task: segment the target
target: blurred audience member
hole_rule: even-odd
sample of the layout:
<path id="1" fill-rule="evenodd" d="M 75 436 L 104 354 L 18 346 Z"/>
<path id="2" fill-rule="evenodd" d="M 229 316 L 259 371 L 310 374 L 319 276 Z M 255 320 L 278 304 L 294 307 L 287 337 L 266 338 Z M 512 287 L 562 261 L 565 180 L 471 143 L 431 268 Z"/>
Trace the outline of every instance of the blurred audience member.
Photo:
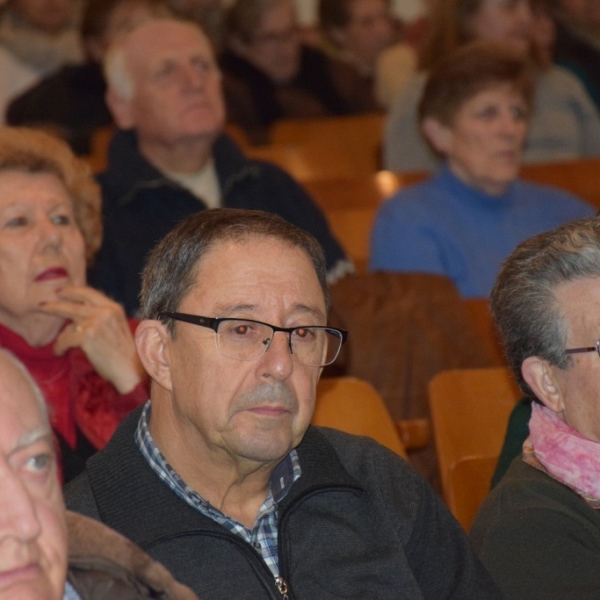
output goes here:
<path id="1" fill-rule="evenodd" d="M 86 164 L 74 158 L 65 143 L 40 131 L 4 127 L 0 134 L 0 345 L 12 351 L 26 366 L 42 390 L 51 408 L 52 427 L 60 444 L 64 481 L 70 479 L 82 469 L 86 458 L 106 443 L 122 418 L 147 398 L 143 370 L 136 353 L 131 328 L 120 305 L 85 284 L 86 262 L 91 262 L 101 242 L 100 195 Z"/>
<path id="2" fill-rule="evenodd" d="M 42 126 L 53 131 L 68 141 L 74 151 L 79 154 L 89 154 L 92 133 L 97 129 L 112 124 L 112 118 L 105 102 L 106 87 L 102 72 L 101 64 L 104 53 L 116 36 L 153 17 L 169 15 L 169 10 L 163 0 L 88 0 L 84 10 L 80 31 L 87 58 L 84 64 L 68 65 L 46 78 L 12 102 L 7 112 L 7 122 L 12 125 Z"/>
<path id="3" fill-rule="evenodd" d="M 47 75 L 66 63 L 79 62 L 83 60 L 83 54 L 77 30 L 81 3 L 77 0 L 7 0 L 6 5 L 0 13 L 0 45 L 6 48 L 22 62 L 29 66 L 40 78 Z"/>
<path id="4" fill-rule="evenodd" d="M 522 54 L 502 45 L 485 42 L 475 42 L 460 49 L 434 68 L 426 84 L 419 108 L 419 120 L 425 136 L 444 161 L 444 168 L 434 177 L 422 183 L 403 189 L 383 205 L 378 212 L 372 234 L 370 264 L 371 270 L 410 272 L 415 271 L 444 275 L 452 279 L 464 298 L 487 297 L 503 260 L 518 243 L 534 234 L 550 229 L 567 221 L 594 214 L 592 207 L 561 190 L 517 180 L 533 101 L 534 87 L 532 72 Z"/>
<path id="5" fill-rule="evenodd" d="M 401 89 L 410 78 L 414 71 L 416 63 L 415 51 L 409 45 L 393 43 L 398 39 L 398 24 L 392 16 L 389 0 L 320 0 L 319 13 L 321 28 L 326 39 L 335 56 L 353 66 L 361 77 L 362 89 L 356 86 L 346 90 L 344 95 L 350 103 L 354 99 L 356 111 L 374 109 L 376 91 L 388 99 Z"/>
<path id="6" fill-rule="evenodd" d="M 581 600 L 598 598 L 600 591 L 600 478 L 600 397 L 598 383 L 600 371 L 598 315 L 600 311 L 600 220 L 595 218 L 573 222 L 523 242 L 508 258 L 501 271 L 491 296 L 492 313 L 504 344 L 508 362 L 523 391 L 534 400 L 529 427 L 531 434 L 523 446 L 522 455 L 513 461 L 507 473 L 483 503 L 471 529 L 471 538 L 481 559 L 503 592 L 506 599 Z"/>
<path id="7" fill-rule="evenodd" d="M 0 350 L 0 598 L 4 600 L 94 600 L 135 599 L 191 600 L 196 597 L 191 590 L 175 582 L 166 569 L 154 561 L 133 544 L 104 525 L 78 514 L 66 512 L 57 475 L 57 464 L 47 408 L 40 391 L 23 366 L 7 350 Z"/>
<path id="8" fill-rule="evenodd" d="M 139 305 L 140 275 L 148 252 L 172 227 L 186 216 L 210 207 L 259 209 L 276 214 L 313 234 L 323 246 L 327 259 L 328 275 L 332 281 L 352 270 L 352 266 L 331 233 L 321 212 L 302 188 L 285 172 L 271 164 L 247 159 L 229 137 L 222 134 L 225 118 L 220 74 L 207 38 L 195 23 L 164 19 L 146 23 L 119 39 L 106 55 L 105 64 L 108 86 L 107 102 L 120 129 L 111 143 L 108 170 L 98 177 L 102 187 L 105 231 L 104 242 L 91 275 L 91 281 L 125 306 L 128 314 L 135 314 Z"/>
<path id="9" fill-rule="evenodd" d="M 524 156 L 524 162 L 548 162 L 600 155 L 600 116 L 580 80 L 563 68 L 543 62 L 541 56 L 535 52 L 533 33 L 534 19 L 529 0 L 437 0 L 431 14 L 429 35 L 420 53 L 420 67 L 423 72 L 418 74 L 396 100 L 390 114 L 386 128 L 384 146 L 384 164 L 386 168 L 397 171 L 434 171 L 439 165 L 436 156 L 427 146 L 420 134 L 416 110 L 425 83 L 426 73 L 459 47 L 473 39 L 505 42 L 535 60 L 537 65 L 535 103 Z"/>
<path id="10" fill-rule="evenodd" d="M 19 60 L 11 52 L 0 46 L 0 80 L 2 84 L 0 87 L 0 125 L 5 123 L 5 118 L 6 110 L 11 100 L 23 92 L 28 88 L 37 82 L 39 78 L 32 68 Z"/>
<path id="11" fill-rule="evenodd" d="M 176 14 L 194 21 L 200 25 L 209 38 L 215 51 L 219 52 L 223 48 L 225 35 L 225 21 L 226 9 L 224 0 L 169 0 L 169 4 Z"/>
<path id="12" fill-rule="evenodd" d="M 236 0 L 229 11 L 227 19 L 227 48 L 221 56 L 220 61 L 224 76 L 224 88 L 228 120 L 241 126 L 255 143 L 268 142 L 268 128 L 278 119 L 286 117 L 301 118 L 346 114 L 352 111 L 337 84 L 338 79 L 343 81 L 346 89 L 359 84 L 360 77 L 354 68 L 340 61 L 332 61 L 319 50 L 302 44 L 294 7 L 292 0 Z"/>
<path id="13" fill-rule="evenodd" d="M 556 29 L 556 39 L 553 57 L 557 64 L 569 70 L 582 80 L 590 96 L 600 110 L 600 2 L 596 0 L 542 0 L 555 17 Z"/>

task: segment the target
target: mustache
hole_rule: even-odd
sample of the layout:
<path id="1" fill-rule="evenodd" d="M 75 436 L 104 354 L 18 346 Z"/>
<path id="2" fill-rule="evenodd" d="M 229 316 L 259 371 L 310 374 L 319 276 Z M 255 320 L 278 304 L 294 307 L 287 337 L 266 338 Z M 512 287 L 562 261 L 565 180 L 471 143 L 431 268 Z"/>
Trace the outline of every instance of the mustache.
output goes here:
<path id="1" fill-rule="evenodd" d="M 284 383 L 279 382 L 274 384 L 264 384 L 244 394 L 236 400 L 235 410 L 244 410 L 261 405 L 270 404 L 282 406 L 291 412 L 297 412 L 298 406 L 298 401 L 294 392 Z"/>

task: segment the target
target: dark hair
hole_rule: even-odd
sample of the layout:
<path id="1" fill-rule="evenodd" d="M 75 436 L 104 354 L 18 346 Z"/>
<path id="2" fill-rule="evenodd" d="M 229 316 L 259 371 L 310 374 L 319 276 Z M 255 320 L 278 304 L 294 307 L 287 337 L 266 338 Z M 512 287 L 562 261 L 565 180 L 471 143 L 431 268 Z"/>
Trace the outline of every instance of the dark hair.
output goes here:
<path id="1" fill-rule="evenodd" d="M 142 274 L 142 285 L 140 300 L 142 318 L 156 319 L 161 311 L 177 311 L 188 290 L 196 283 L 196 275 L 203 256 L 218 243 L 225 241 L 242 242 L 254 237 L 276 239 L 305 251 L 314 266 L 328 308 L 330 303 L 326 277 L 326 264 L 322 248 L 313 236 L 275 215 L 261 211 L 221 208 L 206 210 L 188 217 L 173 229 L 152 251 Z M 174 322 L 168 322 L 169 331 L 174 332 Z"/>
<path id="2" fill-rule="evenodd" d="M 431 7 L 427 33 L 419 51 L 418 68 L 426 71 L 430 70 L 440 63 L 443 59 L 465 44 L 475 40 L 475 35 L 472 28 L 472 20 L 481 7 L 485 0 L 434 0 L 433 6 Z M 544 66 L 534 44 L 531 42 L 530 49 L 531 58 L 540 66 Z"/>
<path id="3" fill-rule="evenodd" d="M 82 16 L 80 27 L 80 35 L 83 40 L 95 38 L 102 38 L 106 31 L 113 11 L 122 4 L 138 4 L 145 5 L 149 10 L 149 12 L 159 15 L 167 14 L 169 9 L 166 0 L 87 0 Z"/>
<path id="4" fill-rule="evenodd" d="M 600 218 L 594 217 L 571 222 L 554 230 L 537 235 L 520 244 L 505 261 L 491 294 L 491 308 L 495 323 L 503 342 L 508 363 L 524 392 L 534 398 L 534 394 L 522 377 L 521 366 L 524 360 L 531 356 L 537 356 L 562 369 L 568 369 L 572 364 L 571 357 L 565 353 L 568 332 L 564 317 L 557 303 L 555 289 L 562 284 L 579 279 L 600 277 Z"/>
<path id="5" fill-rule="evenodd" d="M 350 21 L 350 5 L 356 0 L 320 0 L 318 10 L 320 26 L 325 32 L 332 28 L 342 28 Z"/>
<path id="6" fill-rule="evenodd" d="M 432 117 L 444 125 L 451 125 L 457 112 L 465 102 L 483 90 L 502 84 L 509 84 L 522 96 L 530 111 L 533 105 L 535 86 L 532 68 L 529 62 L 509 47 L 495 42 L 477 41 L 462 47 L 444 60 L 432 71 L 427 80 L 418 108 L 419 123 L 427 117 Z"/>
<path id="7" fill-rule="evenodd" d="M 250 44 L 265 15 L 279 5 L 289 3 L 291 0 L 236 0 L 232 5 L 227 12 L 226 21 L 226 30 L 228 36 L 237 36 L 246 44 Z"/>

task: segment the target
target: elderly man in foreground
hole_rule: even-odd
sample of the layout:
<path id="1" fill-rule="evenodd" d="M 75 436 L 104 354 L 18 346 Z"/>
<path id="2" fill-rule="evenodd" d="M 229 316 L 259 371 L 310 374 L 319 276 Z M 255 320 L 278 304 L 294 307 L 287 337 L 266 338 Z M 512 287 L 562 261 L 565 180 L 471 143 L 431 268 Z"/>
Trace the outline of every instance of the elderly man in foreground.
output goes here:
<path id="1" fill-rule="evenodd" d="M 130 542 L 101 524 L 79 515 L 65 512 L 57 471 L 53 438 L 43 397 L 25 368 L 5 350 L 0 350 L 0 599 L 99 600 L 161 598 L 165 600 L 191 600 L 196 597 L 190 590 L 176 583 L 162 566 L 153 561 Z"/>
<path id="2" fill-rule="evenodd" d="M 508 360 L 522 388 L 534 401 L 529 427 L 530 435 L 524 444 L 522 455 L 514 460 L 505 476 L 484 503 L 472 528 L 472 539 L 482 560 L 508 599 L 588 599 L 600 597 L 600 388 L 600 242 L 600 219 L 588 219 L 573 222 L 553 231 L 541 234 L 521 244 L 506 261 L 491 296 L 493 314 L 505 345 Z"/>
<path id="3" fill-rule="evenodd" d="M 208 39 L 196 25 L 188 22 L 162 19 L 145 23 L 116 42 L 104 57 L 108 89 L 107 103 L 120 130 L 111 142 L 108 169 L 99 176 L 103 196 L 104 242 L 90 276 L 91 283 L 122 303 L 130 315 L 138 310 L 141 272 L 147 255 L 156 243 L 176 224 L 187 216 L 210 207 L 223 207 L 264 210 L 278 215 L 315 236 L 325 250 L 329 281 L 335 280 L 354 269 L 330 231 L 324 216 L 305 191 L 286 173 L 273 164 L 248 159 L 223 131 L 225 114 L 220 74 Z"/>
<path id="4" fill-rule="evenodd" d="M 347 333 L 327 326 L 328 297 L 323 252 L 313 237 L 276 216 L 258 211 L 217 209 L 196 214 L 182 222 L 153 250 L 143 275 L 142 305 L 144 318 L 136 333 L 139 354 L 152 379 L 151 401 L 124 421 L 105 450 L 88 462 L 86 471 L 67 489 L 68 506 L 111 525 L 144 548 L 205 600 L 228 598 L 380 599 L 405 598 L 497 598 L 497 591 L 468 544 L 463 532 L 427 484 L 406 462 L 371 440 L 310 426 L 321 369 L 334 361 Z"/>

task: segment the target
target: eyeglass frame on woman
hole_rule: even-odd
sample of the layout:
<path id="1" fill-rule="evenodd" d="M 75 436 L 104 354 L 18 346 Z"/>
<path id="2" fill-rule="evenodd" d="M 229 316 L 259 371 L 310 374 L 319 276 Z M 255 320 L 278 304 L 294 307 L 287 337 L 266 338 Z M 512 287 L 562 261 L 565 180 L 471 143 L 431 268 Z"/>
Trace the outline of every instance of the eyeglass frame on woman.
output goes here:
<path id="1" fill-rule="evenodd" d="M 565 354 L 574 354 L 590 352 L 596 351 L 600 357 L 600 340 L 597 340 L 594 346 L 588 347 L 584 347 L 568 349 L 565 350 Z"/>
<path id="2" fill-rule="evenodd" d="M 328 326 L 312 325 L 297 326 L 286 328 L 277 326 L 257 320 L 237 317 L 226 317 L 216 318 L 177 312 L 167 311 L 160 311 L 156 319 L 160 320 L 168 318 L 212 329 L 218 337 L 218 330 L 219 326 L 222 322 L 235 321 L 240 321 L 259 324 L 268 327 L 273 331 L 273 335 L 270 337 L 268 345 L 265 346 L 264 355 L 269 349 L 276 332 L 285 332 L 288 336 L 288 345 L 291 355 L 294 356 L 292 340 L 292 333 L 298 330 L 307 329 L 314 329 L 323 330 L 327 332 L 333 332 L 339 336 L 340 342 L 339 347 L 333 358 L 324 364 L 308 365 L 305 366 L 324 367 L 334 363 L 339 355 L 342 346 L 347 339 L 348 331 L 343 329 Z M 247 359 L 233 358 L 236 360 L 249 361 L 258 360 L 259 356 L 255 359 Z M 222 355 L 223 353 L 217 341 L 217 347 Z"/>

